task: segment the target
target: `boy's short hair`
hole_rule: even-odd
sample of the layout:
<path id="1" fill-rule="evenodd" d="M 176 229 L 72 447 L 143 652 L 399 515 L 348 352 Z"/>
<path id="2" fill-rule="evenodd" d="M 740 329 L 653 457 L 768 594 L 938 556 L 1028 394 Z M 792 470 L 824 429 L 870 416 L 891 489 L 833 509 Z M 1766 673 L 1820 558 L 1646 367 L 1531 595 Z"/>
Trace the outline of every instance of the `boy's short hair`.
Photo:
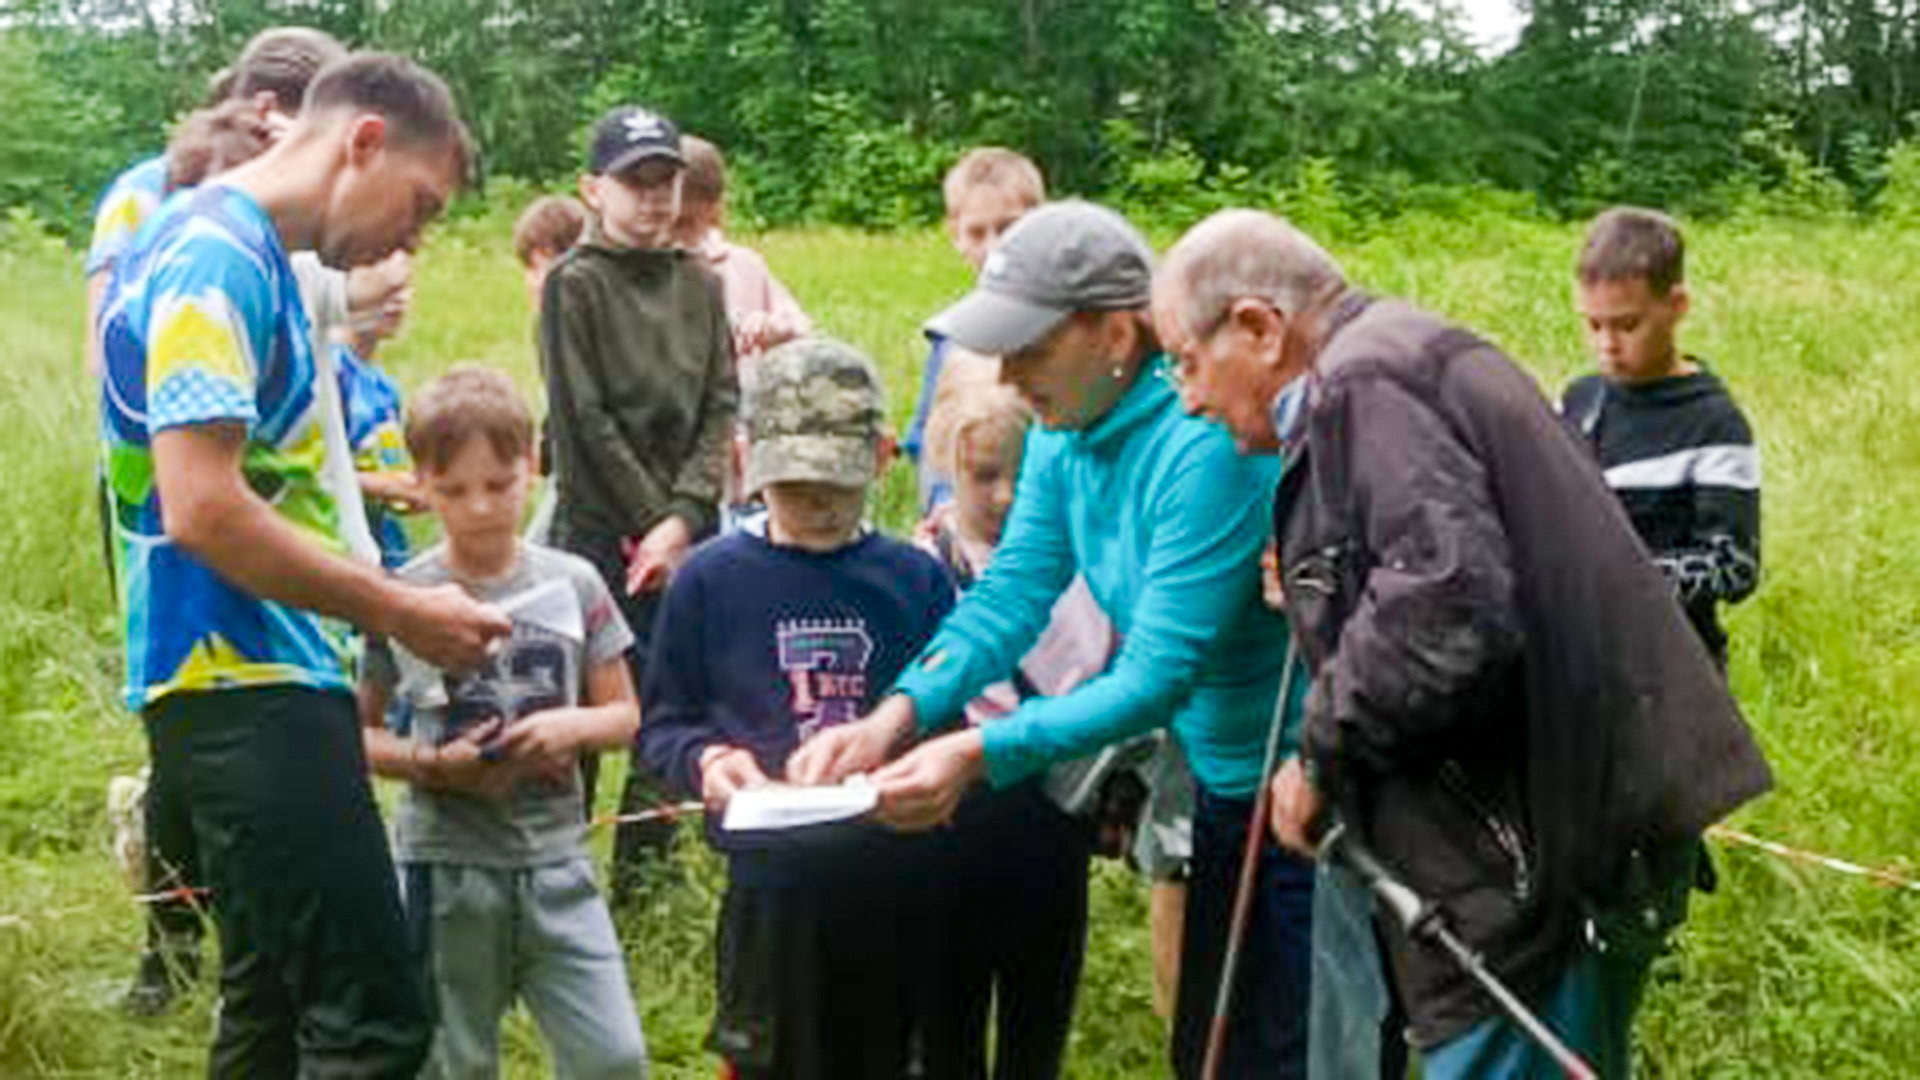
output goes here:
<path id="1" fill-rule="evenodd" d="M 466 178 L 473 160 L 473 144 L 448 87 L 437 75 L 408 58 L 392 54 L 359 51 L 323 69 L 308 89 L 303 112 L 316 114 L 335 109 L 377 113 L 387 121 L 390 141 L 415 148 L 445 146 L 455 159 L 456 175 Z"/>
<path id="2" fill-rule="evenodd" d="M 987 146 L 970 150 L 947 172 L 943 184 L 943 196 L 950 215 L 969 193 L 985 187 L 998 188 L 1013 195 L 1030 208 L 1040 205 L 1046 198 L 1044 178 L 1038 166 L 1030 159 L 1015 151 L 1001 147 Z"/>
<path id="3" fill-rule="evenodd" d="M 306 27 L 275 27 L 263 31 L 251 38 L 225 79 L 228 97 L 250 99 L 262 92 L 274 93 L 280 111 L 297 113 L 310 86 L 323 69 L 348 57 L 349 52 L 337 39 L 322 31 Z"/>
<path id="4" fill-rule="evenodd" d="M 272 143 L 272 132 L 265 119 L 249 100 L 233 99 L 190 113 L 176 128 L 166 151 L 168 182 L 175 189 L 198 186 L 211 176 L 244 163 L 264 153 Z"/>
<path id="5" fill-rule="evenodd" d="M 528 206 L 516 220 L 513 231 L 513 248 L 517 259 L 522 266 L 530 266 L 534 255 L 541 252 L 555 258 L 571 249 L 578 241 L 585 227 L 587 215 L 586 208 L 577 199 L 562 195 L 548 195 L 538 199 Z"/>
<path id="6" fill-rule="evenodd" d="M 1652 210 L 1624 207 L 1604 211 L 1591 225 L 1576 269 L 1581 284 L 1645 280 L 1653 294 L 1663 297 L 1684 280 L 1685 246 L 1678 226 L 1669 216 Z"/>
<path id="7" fill-rule="evenodd" d="M 1031 408 L 1015 389 L 1000 382 L 1000 362 L 995 358 L 969 352 L 957 352 L 950 356 L 943 368 L 926 429 L 926 456 L 936 469 L 948 476 L 958 476 L 962 466 L 962 449 L 975 434 L 988 436 L 996 446 L 1009 439 L 1022 438 L 1034 419 Z"/>
<path id="8" fill-rule="evenodd" d="M 682 134 L 681 139 L 681 153 L 685 163 L 683 186 L 683 198 L 706 203 L 717 203 L 724 197 L 727 187 L 728 175 L 723 155 L 715 144 L 697 136 Z"/>
<path id="9" fill-rule="evenodd" d="M 407 404 L 404 436 L 415 466 L 424 472 L 443 472 L 471 439 L 484 437 L 503 462 L 529 457 L 533 446 L 533 424 L 529 407 L 511 379 L 502 372 L 474 364 L 458 364 L 419 390 Z"/>

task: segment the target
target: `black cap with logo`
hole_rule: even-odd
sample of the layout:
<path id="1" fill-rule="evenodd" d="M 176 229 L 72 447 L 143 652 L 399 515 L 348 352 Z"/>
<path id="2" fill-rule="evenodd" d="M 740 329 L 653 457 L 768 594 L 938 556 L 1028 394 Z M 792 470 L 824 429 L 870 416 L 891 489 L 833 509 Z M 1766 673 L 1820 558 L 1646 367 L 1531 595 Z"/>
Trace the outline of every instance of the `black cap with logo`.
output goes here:
<path id="1" fill-rule="evenodd" d="M 620 106 L 605 114 L 594 126 L 589 159 L 589 172 L 601 175 L 618 174 L 648 160 L 665 160 L 684 167 L 679 131 L 671 121 L 651 111 L 634 106 Z"/>

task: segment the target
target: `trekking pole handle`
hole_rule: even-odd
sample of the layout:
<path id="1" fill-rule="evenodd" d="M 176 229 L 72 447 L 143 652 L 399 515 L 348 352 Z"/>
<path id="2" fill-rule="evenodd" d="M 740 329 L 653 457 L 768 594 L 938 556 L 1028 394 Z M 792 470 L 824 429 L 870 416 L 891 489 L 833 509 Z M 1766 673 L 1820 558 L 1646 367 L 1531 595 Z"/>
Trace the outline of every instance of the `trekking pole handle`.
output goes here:
<path id="1" fill-rule="evenodd" d="M 1342 862 L 1355 872 L 1409 933 L 1417 937 L 1432 915 L 1432 910 L 1419 895 L 1392 875 L 1368 849 L 1350 839 L 1344 822 L 1335 821 L 1323 835 L 1318 847 L 1318 857 L 1325 862 Z"/>

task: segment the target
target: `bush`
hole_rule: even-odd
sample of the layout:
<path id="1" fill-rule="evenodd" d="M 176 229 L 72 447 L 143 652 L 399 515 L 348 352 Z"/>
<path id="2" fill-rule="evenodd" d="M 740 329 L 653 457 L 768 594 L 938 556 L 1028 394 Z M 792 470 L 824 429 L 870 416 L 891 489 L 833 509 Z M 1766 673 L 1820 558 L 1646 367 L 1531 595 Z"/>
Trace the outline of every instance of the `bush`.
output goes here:
<path id="1" fill-rule="evenodd" d="M 1883 184 L 1873 204 L 1873 209 L 1884 221 L 1903 226 L 1920 225 L 1920 142 L 1910 139 L 1897 143 L 1889 151 L 1882 169 Z"/>
<path id="2" fill-rule="evenodd" d="M 943 167 L 957 156 L 958 150 L 916 133 L 908 123 L 884 124 L 868 114 L 844 94 L 815 95 L 820 139 L 814 158 L 815 181 L 810 200 L 811 219 L 869 228 L 889 228 L 937 221 L 943 212 L 940 183 Z"/>
<path id="3" fill-rule="evenodd" d="M 1348 236 L 1357 231 L 1357 221 L 1349 211 L 1340 189 L 1340 180 L 1334 162 L 1327 158 L 1308 158 L 1299 168 L 1290 187 L 1280 194 L 1281 211 L 1294 223 L 1307 232 L 1325 241 Z"/>
<path id="4" fill-rule="evenodd" d="M 118 113 L 108 104 L 65 87 L 51 77 L 31 45 L 19 35 L 0 33 L 0 160 L 0 210 L 24 209 L 55 231 L 69 236 L 84 235 L 101 177 L 111 175 L 118 164 L 112 132 Z"/>
<path id="5" fill-rule="evenodd" d="M 1806 221 L 1827 221 L 1851 215 L 1853 202 L 1852 191 L 1824 166 L 1817 164 L 1794 139 L 1791 124 L 1784 117 L 1772 116 L 1742 136 L 1743 162 L 1732 178 L 1709 196 L 1708 202 L 1738 221 L 1778 218 Z"/>
<path id="6" fill-rule="evenodd" d="M 45 256 L 64 251 L 64 244 L 35 212 L 23 204 L 7 207 L 0 217 L 0 254 L 32 257 L 37 255 Z"/>

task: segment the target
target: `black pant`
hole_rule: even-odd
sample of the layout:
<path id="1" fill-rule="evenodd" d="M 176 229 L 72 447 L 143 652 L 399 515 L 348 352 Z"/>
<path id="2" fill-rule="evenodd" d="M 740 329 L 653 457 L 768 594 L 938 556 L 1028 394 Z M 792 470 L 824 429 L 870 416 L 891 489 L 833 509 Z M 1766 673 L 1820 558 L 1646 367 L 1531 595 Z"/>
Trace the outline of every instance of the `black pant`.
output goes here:
<path id="1" fill-rule="evenodd" d="M 144 798 L 145 886 L 152 893 L 199 887 L 196 852 L 187 808 L 154 773 L 150 775 Z M 203 930 L 199 898 L 182 898 L 146 904 L 146 959 L 141 967 L 163 972 L 182 967 L 181 976 L 196 967 Z M 114 528 L 114 498 L 104 472 L 96 484 L 103 562 L 110 594 L 119 599 L 118 548 Z"/>
<path id="2" fill-rule="evenodd" d="M 908 1075 L 915 1008 L 924 998 L 927 916 L 922 837 L 858 844 L 857 859 L 846 848 L 815 863 L 798 853 L 803 869 L 779 881 L 758 880 L 741 869 L 756 856 L 733 855 L 715 937 L 716 1008 L 707 1048 L 727 1061 L 736 1080 L 897 1080 Z"/>
<path id="3" fill-rule="evenodd" d="M 1255 888 L 1240 958 L 1220 1075 L 1226 1078 L 1305 1078 L 1311 970 L 1311 921 L 1314 869 L 1311 862 L 1280 850 L 1263 824 Z M 1253 801 L 1222 798 L 1197 787 L 1193 831 L 1193 855 L 1187 897 L 1172 1054 L 1175 1075 L 1184 1080 L 1201 1076 Z"/>
<path id="4" fill-rule="evenodd" d="M 216 1078 L 413 1078 L 423 1063 L 433 1034 L 428 997 L 407 943 L 393 865 L 370 785 L 352 698 L 290 686 L 172 694 L 149 706 L 144 715 L 157 781 L 177 794 L 187 808 L 217 924 L 222 953 L 221 1002 L 209 1073 Z"/>
<path id="5" fill-rule="evenodd" d="M 176 776 L 164 776 L 157 767 L 151 771 L 145 795 L 144 812 L 146 854 L 146 888 L 155 892 L 197 888 L 203 883 L 189 805 Z M 158 901 L 147 905 L 147 950 L 154 963 L 195 965 L 203 932 L 201 913 L 207 899 L 200 894 Z"/>
<path id="6" fill-rule="evenodd" d="M 552 534 L 557 547 L 584 558 L 595 567 L 617 602 L 635 640 L 628 657 L 635 690 L 640 690 L 650 654 L 653 623 L 662 599 L 659 592 L 630 595 L 626 588 L 627 562 L 621 551 L 621 537 L 580 523 L 562 513 L 557 515 Z M 616 898 L 626 895 L 634 884 L 633 875 L 640 864 L 668 856 L 677 827 L 671 818 L 639 823 L 623 823 L 615 828 L 612 890 Z M 648 769 L 638 755 L 630 754 L 628 774 L 620 797 L 619 812 L 626 815 L 657 807 L 669 801 L 668 786 Z M 590 758 L 583 765 L 583 788 L 590 815 L 598 780 L 598 759 Z"/>
<path id="7" fill-rule="evenodd" d="M 922 1025 L 926 1075 L 933 1080 L 1048 1080 L 1059 1075 L 1085 951 L 1088 910 L 1089 827 L 1048 800 L 1037 780 L 1006 789 L 973 791 L 961 802 L 953 829 L 939 836 L 945 847 L 934 881 L 933 961 Z M 993 1016 L 993 1064 L 987 1068 L 988 1017 Z"/>

